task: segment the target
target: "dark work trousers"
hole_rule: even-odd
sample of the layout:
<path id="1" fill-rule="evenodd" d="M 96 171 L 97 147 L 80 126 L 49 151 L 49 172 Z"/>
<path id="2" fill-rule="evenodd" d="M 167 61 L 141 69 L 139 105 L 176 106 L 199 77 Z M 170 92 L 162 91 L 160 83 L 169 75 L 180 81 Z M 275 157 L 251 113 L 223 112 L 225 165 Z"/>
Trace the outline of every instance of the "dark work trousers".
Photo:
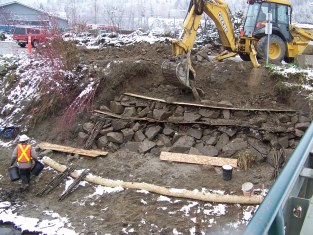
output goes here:
<path id="1" fill-rule="evenodd" d="M 31 169 L 20 169 L 20 174 L 22 182 L 22 184 L 28 184 L 30 183 Z"/>

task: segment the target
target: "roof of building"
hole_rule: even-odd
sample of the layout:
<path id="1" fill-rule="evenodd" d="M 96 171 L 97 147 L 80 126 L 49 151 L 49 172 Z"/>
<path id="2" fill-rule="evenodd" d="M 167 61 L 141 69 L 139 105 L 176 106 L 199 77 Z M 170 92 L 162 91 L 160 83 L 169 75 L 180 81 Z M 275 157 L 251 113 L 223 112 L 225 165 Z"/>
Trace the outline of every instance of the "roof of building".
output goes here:
<path id="1" fill-rule="evenodd" d="M 40 12 L 47 14 L 56 18 L 58 18 L 62 20 L 67 21 L 67 19 L 56 15 L 54 15 L 50 13 L 43 10 L 32 7 L 19 2 L 20 1 L 11 1 L 13 2 L 3 3 L 5 4 L 0 4 L 0 8 L 8 6 L 13 4 L 17 4 L 23 6 L 34 10 Z"/>

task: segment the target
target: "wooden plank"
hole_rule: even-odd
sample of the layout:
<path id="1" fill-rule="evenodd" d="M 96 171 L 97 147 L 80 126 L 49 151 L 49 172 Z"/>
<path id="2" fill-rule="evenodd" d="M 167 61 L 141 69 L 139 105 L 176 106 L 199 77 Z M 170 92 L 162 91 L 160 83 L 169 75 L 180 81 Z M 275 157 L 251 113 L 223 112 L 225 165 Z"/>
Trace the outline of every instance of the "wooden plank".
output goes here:
<path id="1" fill-rule="evenodd" d="M 253 111 L 272 112 L 297 112 L 296 110 L 282 109 L 271 109 L 251 108 L 244 108 L 228 107 L 224 105 L 209 105 L 197 103 L 181 102 L 176 101 L 172 102 L 169 102 L 163 99 L 160 99 L 147 96 L 140 95 L 132 93 L 124 93 L 124 95 L 130 96 L 132 97 L 144 99 L 149 100 L 156 101 L 169 104 L 181 105 L 198 107 L 201 108 L 201 107 L 205 108 L 220 109 L 238 111 Z"/>
<path id="2" fill-rule="evenodd" d="M 76 148 L 71 147 L 67 146 L 60 145 L 48 143 L 47 142 L 43 142 L 37 145 L 37 146 L 42 149 L 47 149 L 56 151 L 65 152 L 73 154 L 77 154 L 86 156 L 93 157 L 104 156 L 108 154 L 108 152 L 101 151 L 97 150 L 88 150 Z"/>
<path id="3" fill-rule="evenodd" d="M 217 166 L 229 165 L 233 167 L 237 167 L 237 159 L 225 158 L 219 157 L 215 157 L 200 155 L 195 155 L 178 153 L 166 152 L 161 152 L 160 157 L 161 160 L 171 161 L 188 163 L 201 164 Z"/>
<path id="4" fill-rule="evenodd" d="M 155 101 L 166 103 L 168 103 L 166 100 L 157 98 L 150 97 L 136 94 L 132 93 L 124 93 L 124 95 L 131 96 L 133 97 L 145 99 Z"/>

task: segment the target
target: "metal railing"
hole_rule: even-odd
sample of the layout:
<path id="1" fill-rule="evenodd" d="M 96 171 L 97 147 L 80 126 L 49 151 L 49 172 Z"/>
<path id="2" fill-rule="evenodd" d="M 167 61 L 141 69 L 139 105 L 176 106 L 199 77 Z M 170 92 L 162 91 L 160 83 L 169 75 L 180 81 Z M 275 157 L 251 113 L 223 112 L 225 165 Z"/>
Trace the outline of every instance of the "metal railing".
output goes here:
<path id="1" fill-rule="evenodd" d="M 310 202 L 313 192 L 313 155 L 310 153 L 313 147 L 313 121 L 306 131 L 300 142 L 280 174 L 276 180 L 244 231 L 243 235 L 251 235 L 268 234 L 272 235 L 289 234 L 308 234 L 310 221 L 306 220 L 307 212 L 312 214 L 313 210 L 313 198 Z M 310 234 L 313 234 L 313 228 Z"/>

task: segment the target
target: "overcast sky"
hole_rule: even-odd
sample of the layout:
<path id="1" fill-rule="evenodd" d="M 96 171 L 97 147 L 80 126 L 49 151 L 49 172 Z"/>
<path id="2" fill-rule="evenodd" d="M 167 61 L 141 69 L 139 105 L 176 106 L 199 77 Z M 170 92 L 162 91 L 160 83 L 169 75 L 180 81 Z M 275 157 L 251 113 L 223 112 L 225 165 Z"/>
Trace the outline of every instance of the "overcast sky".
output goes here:
<path id="1" fill-rule="evenodd" d="M 75 16 L 76 18 L 86 22 L 95 21 L 94 18 L 98 18 L 98 23 L 106 17 L 111 19 L 114 18 L 129 16 L 136 18 L 160 17 L 165 18 L 184 18 L 189 4 L 189 0 L 109 0 L 17 0 L 21 3 L 37 8 L 41 8 L 51 13 L 54 13 L 66 18 L 71 19 L 71 14 L 73 14 L 73 6 L 75 6 Z M 313 0 L 290 0 L 293 4 L 293 21 L 299 23 L 313 23 Z M 247 0 L 224 0 L 224 2 L 229 4 L 230 9 L 233 14 L 238 11 L 247 9 Z M 0 3 L 14 2 L 12 0 L 0 0 Z M 97 13 L 95 14 L 95 8 L 97 8 Z"/>

